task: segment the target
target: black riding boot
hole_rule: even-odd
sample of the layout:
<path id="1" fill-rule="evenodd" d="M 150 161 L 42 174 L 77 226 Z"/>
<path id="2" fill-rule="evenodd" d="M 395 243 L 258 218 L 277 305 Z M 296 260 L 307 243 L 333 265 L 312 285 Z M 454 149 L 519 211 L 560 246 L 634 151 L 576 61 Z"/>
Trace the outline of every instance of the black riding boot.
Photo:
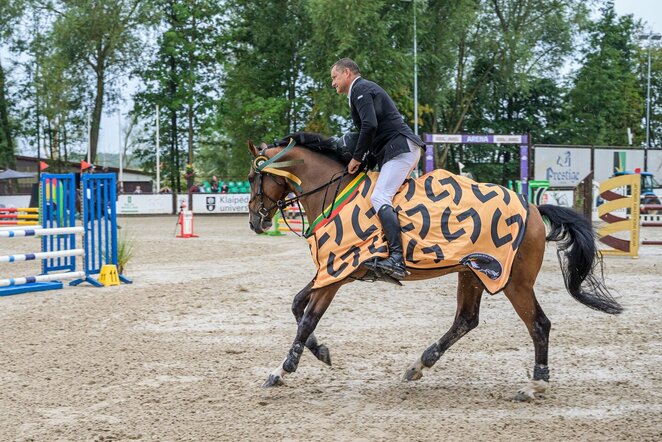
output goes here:
<path id="1" fill-rule="evenodd" d="M 395 279 L 400 280 L 404 279 L 406 275 L 406 267 L 404 262 L 401 235 L 401 229 L 397 215 L 392 206 L 384 205 L 379 209 L 378 214 L 386 239 L 388 243 L 389 257 L 385 259 L 376 262 L 375 266 L 383 272 Z"/>

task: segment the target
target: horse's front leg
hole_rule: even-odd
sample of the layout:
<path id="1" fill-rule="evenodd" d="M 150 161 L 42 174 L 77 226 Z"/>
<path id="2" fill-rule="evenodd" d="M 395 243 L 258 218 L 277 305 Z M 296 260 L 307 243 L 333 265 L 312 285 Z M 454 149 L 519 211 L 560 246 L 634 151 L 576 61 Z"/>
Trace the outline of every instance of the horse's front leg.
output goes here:
<path id="1" fill-rule="evenodd" d="M 339 288 L 342 283 L 337 283 L 326 287 L 311 290 L 308 304 L 298 325 L 296 336 L 292 345 L 285 359 L 276 370 L 273 371 L 263 385 L 265 387 L 281 385 L 285 375 L 292 373 L 296 370 L 307 340 L 312 334 L 319 321 L 332 301 Z"/>
<path id="2" fill-rule="evenodd" d="M 292 305 L 292 311 L 295 317 L 297 324 L 299 324 L 304 314 L 305 309 L 309 302 L 314 281 L 311 281 L 308 285 L 301 290 L 294 298 Z M 331 366 L 331 359 L 328 347 L 323 344 L 319 344 L 314 333 L 311 333 L 305 343 L 306 348 L 310 350 L 317 359 L 330 366 Z"/>

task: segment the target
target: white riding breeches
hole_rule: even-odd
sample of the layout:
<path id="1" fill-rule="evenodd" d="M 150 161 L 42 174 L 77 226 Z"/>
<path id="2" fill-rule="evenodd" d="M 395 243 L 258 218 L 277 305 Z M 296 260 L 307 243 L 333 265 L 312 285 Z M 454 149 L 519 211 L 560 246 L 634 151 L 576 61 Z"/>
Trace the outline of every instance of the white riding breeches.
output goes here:
<path id="1" fill-rule="evenodd" d="M 393 197 L 417 164 L 420 158 L 421 152 L 421 148 L 408 139 L 407 140 L 410 151 L 398 155 L 385 163 L 381 169 L 371 197 L 371 202 L 373 207 L 377 212 L 384 205 L 392 206 Z"/>

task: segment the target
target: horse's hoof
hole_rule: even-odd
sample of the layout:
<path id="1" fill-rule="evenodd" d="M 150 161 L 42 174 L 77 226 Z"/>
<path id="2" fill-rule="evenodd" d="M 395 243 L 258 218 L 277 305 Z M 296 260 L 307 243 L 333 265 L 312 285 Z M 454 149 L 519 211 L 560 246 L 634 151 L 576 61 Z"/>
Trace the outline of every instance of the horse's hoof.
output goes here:
<path id="1" fill-rule="evenodd" d="M 264 388 L 266 388 L 285 385 L 284 384 L 282 380 L 281 377 L 273 374 L 271 374 L 268 378 L 263 385 Z"/>
<path id="2" fill-rule="evenodd" d="M 421 379 L 423 374 L 421 370 L 416 367 L 410 367 L 405 373 L 403 377 L 403 380 L 408 381 L 416 381 L 420 379 Z"/>
<path id="3" fill-rule="evenodd" d="M 322 344 L 320 345 L 319 345 L 315 352 L 315 355 L 317 359 L 326 364 L 329 366 L 332 366 L 330 352 L 327 346 L 326 346 Z"/>

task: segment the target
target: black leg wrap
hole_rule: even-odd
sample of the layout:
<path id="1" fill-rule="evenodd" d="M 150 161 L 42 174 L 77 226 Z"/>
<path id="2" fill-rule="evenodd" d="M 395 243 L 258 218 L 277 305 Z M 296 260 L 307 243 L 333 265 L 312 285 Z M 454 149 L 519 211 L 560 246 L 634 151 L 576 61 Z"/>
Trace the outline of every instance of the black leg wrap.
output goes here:
<path id="1" fill-rule="evenodd" d="M 549 369 L 547 365 L 536 364 L 534 367 L 533 380 L 543 380 L 548 382 L 549 380 Z"/>
<path id="2" fill-rule="evenodd" d="M 424 366 L 428 368 L 432 367 L 440 358 L 442 354 L 438 349 L 436 344 L 434 344 L 427 348 L 422 355 L 421 360 Z"/>
<path id="3" fill-rule="evenodd" d="M 304 349 L 304 345 L 298 341 L 297 343 L 293 344 L 290 350 L 286 359 L 283 364 L 283 369 L 289 373 L 293 373 L 297 369 L 299 361 Z"/>

